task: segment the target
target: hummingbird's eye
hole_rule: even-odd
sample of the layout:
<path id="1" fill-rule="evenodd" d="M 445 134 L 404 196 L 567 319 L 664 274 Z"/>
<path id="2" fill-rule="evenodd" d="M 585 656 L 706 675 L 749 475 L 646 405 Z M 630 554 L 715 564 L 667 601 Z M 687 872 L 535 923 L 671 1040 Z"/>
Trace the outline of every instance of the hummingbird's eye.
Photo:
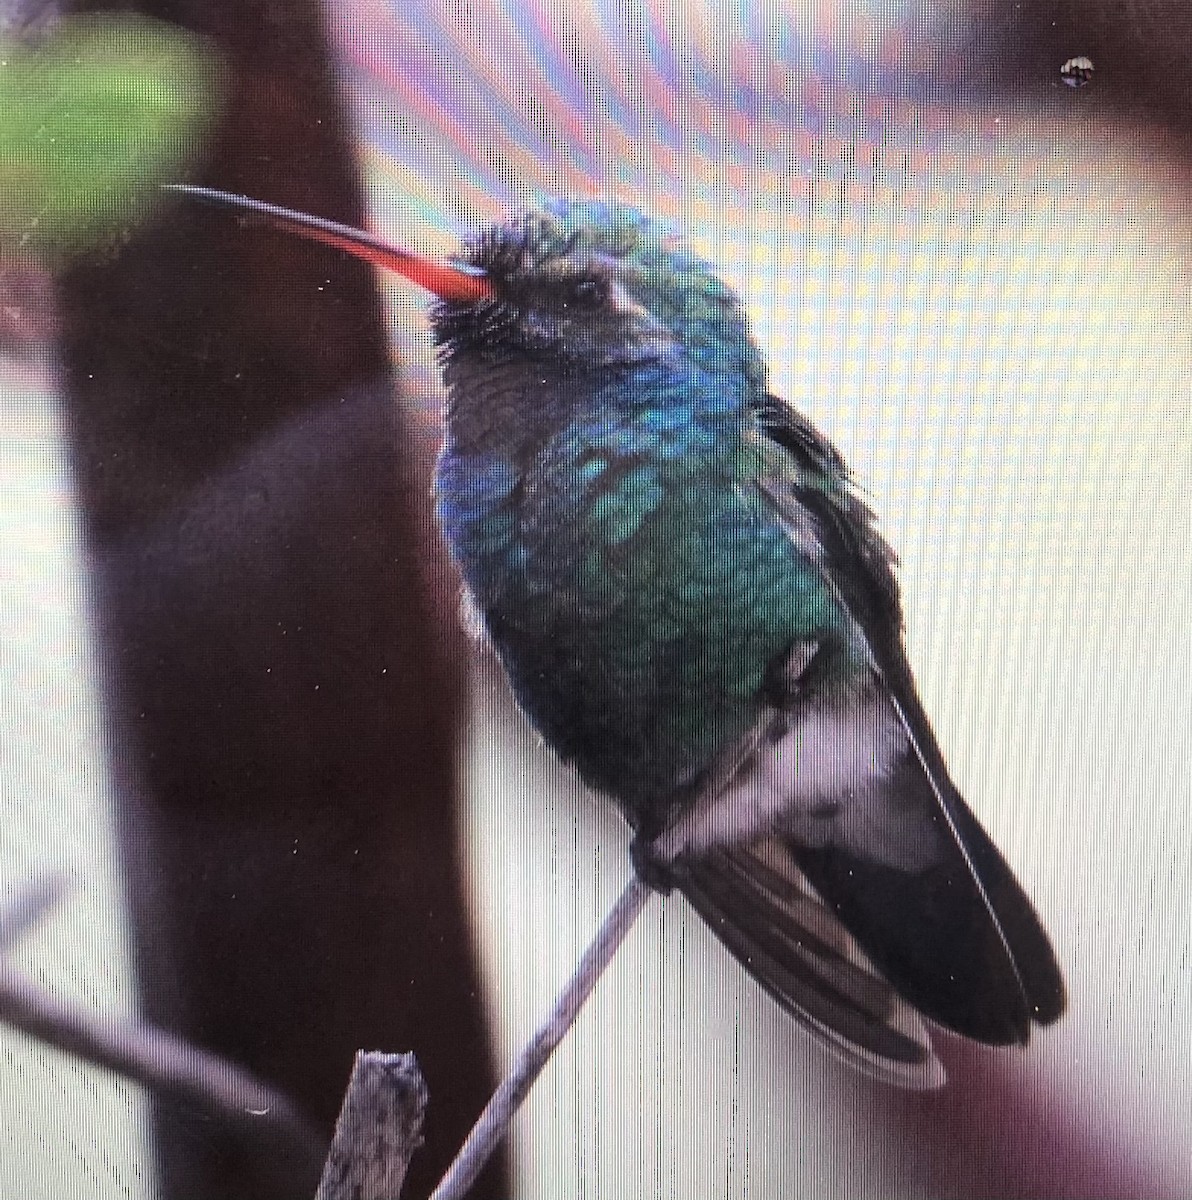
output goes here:
<path id="1" fill-rule="evenodd" d="M 568 297 L 568 303 L 582 309 L 592 310 L 602 307 L 608 299 L 608 285 L 604 279 L 597 277 L 584 277 L 575 281 L 571 286 Z"/>

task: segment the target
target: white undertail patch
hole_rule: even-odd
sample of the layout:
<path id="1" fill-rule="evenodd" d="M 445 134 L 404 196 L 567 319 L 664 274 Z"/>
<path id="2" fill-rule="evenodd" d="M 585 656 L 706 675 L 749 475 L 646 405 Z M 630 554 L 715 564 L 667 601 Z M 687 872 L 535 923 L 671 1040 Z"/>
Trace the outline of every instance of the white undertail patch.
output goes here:
<path id="1" fill-rule="evenodd" d="M 657 849 L 667 858 L 705 853 L 713 848 L 747 844 L 776 833 L 810 846 L 836 845 L 863 858 L 907 870 L 923 869 L 938 859 L 941 849 L 939 833 L 921 793 L 903 798 L 891 787 L 891 773 L 911 748 L 902 721 L 877 685 L 861 693 L 803 704 L 793 710 L 775 710 L 734 764 L 726 781 L 722 775 L 659 841 Z"/>

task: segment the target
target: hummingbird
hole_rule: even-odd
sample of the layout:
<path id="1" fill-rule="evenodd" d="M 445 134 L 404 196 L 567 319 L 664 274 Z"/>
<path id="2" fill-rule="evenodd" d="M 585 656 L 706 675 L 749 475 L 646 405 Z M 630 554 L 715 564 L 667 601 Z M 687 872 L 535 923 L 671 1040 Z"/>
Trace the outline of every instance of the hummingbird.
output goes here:
<path id="1" fill-rule="evenodd" d="M 907 662 L 895 557 L 839 451 L 809 420 L 773 394 L 740 298 L 672 229 L 625 205 L 557 200 L 479 234 L 452 259 L 432 260 L 350 227 L 237 195 L 182 185 L 176 189 L 336 247 L 401 274 L 435 296 L 429 313 L 446 393 L 446 433 L 435 476 L 436 511 L 469 599 L 527 717 L 553 751 L 618 807 L 632 829 L 631 858 L 639 877 L 661 892 L 680 891 L 745 970 L 822 1045 L 863 1072 L 896 1086 L 929 1089 L 945 1081 L 929 1025 L 990 1045 L 1026 1044 L 1033 1026 L 1055 1022 L 1066 1005 L 1063 979 L 1047 935 L 1027 895 L 953 783 Z"/>

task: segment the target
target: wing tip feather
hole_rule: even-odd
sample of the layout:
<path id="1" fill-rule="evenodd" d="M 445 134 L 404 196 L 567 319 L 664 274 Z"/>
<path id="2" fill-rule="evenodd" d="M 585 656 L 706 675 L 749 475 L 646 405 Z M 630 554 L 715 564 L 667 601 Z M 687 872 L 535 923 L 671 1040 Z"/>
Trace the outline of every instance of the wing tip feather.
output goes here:
<path id="1" fill-rule="evenodd" d="M 936 1091 L 946 1083 L 946 1069 L 934 1050 L 926 1023 L 913 1006 L 898 996 L 827 907 L 818 898 L 781 842 L 768 838 L 754 847 L 736 847 L 684 863 L 677 885 L 725 947 L 767 993 L 804 1027 L 822 1049 L 867 1077 L 907 1090 Z"/>

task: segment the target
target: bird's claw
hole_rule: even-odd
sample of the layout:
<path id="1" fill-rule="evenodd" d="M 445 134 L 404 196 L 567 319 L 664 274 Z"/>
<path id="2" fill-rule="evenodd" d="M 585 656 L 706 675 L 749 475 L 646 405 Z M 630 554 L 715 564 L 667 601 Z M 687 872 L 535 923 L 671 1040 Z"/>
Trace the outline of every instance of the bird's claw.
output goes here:
<path id="1" fill-rule="evenodd" d="M 630 848 L 631 861 L 638 878 L 655 892 L 666 895 L 672 891 L 677 881 L 676 862 L 659 850 L 656 840 L 638 834 L 632 840 Z"/>

